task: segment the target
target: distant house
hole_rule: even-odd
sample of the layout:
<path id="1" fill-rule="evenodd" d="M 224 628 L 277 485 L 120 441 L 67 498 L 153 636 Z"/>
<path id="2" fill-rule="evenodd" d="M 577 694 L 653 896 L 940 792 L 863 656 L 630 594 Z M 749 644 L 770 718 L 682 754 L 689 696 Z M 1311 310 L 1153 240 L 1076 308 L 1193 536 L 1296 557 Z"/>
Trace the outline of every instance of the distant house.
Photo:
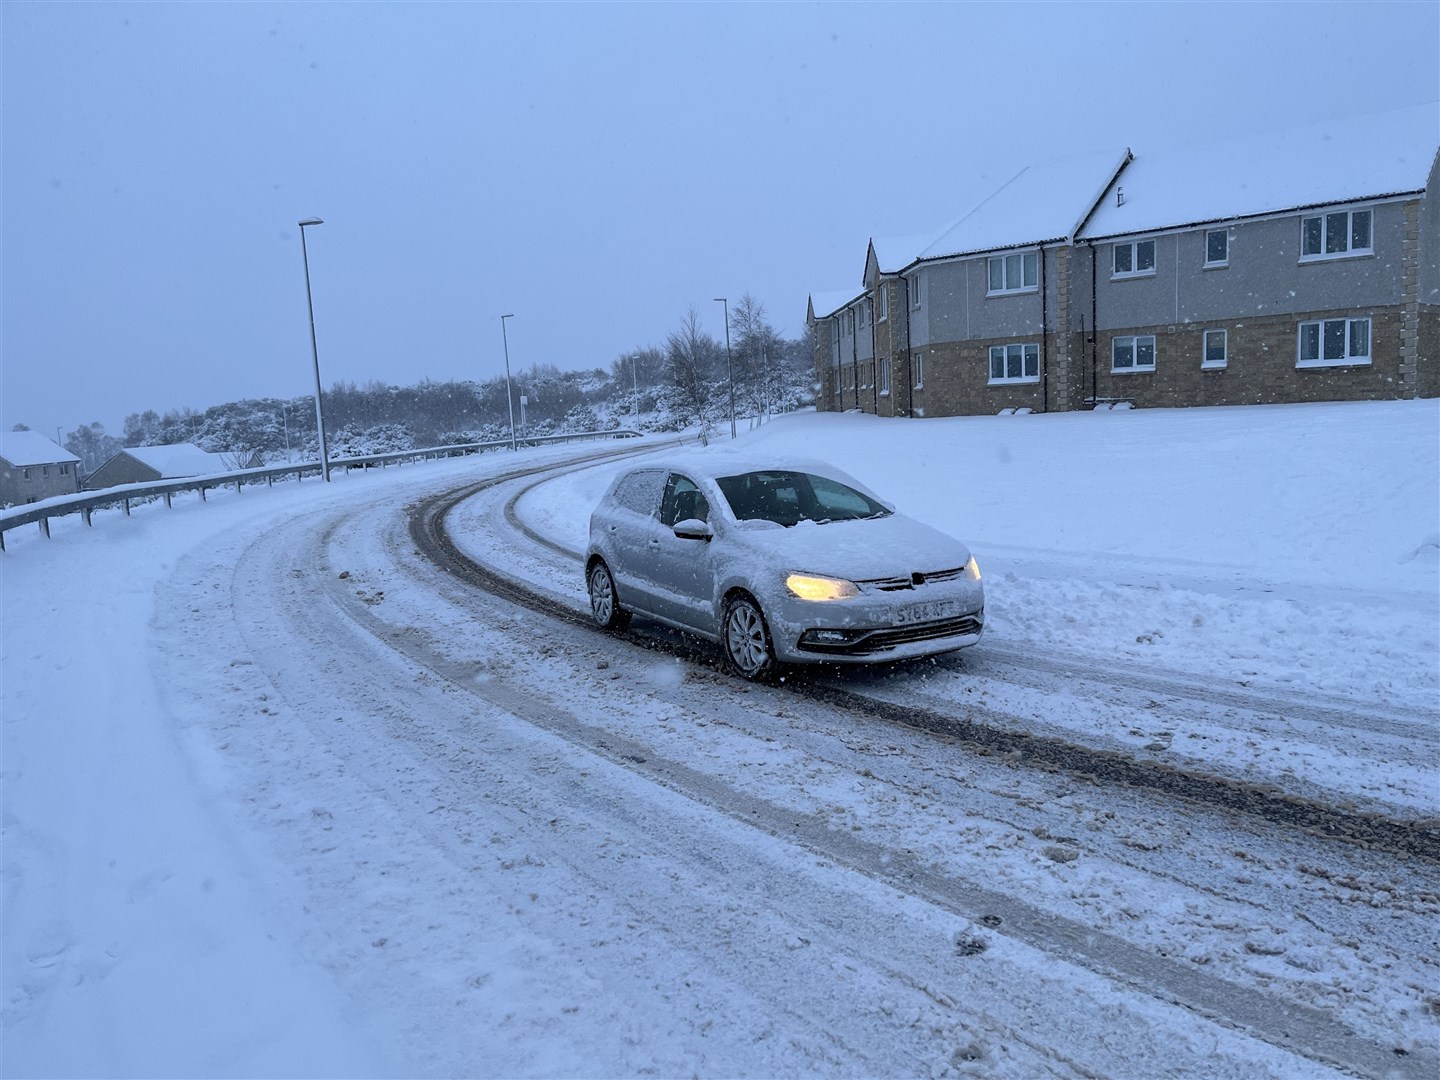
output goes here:
<path id="1" fill-rule="evenodd" d="M 0 505 L 6 506 L 30 503 L 60 495 L 76 493 L 79 489 L 79 458 L 39 433 L 32 430 L 0 433 Z"/>
<path id="2" fill-rule="evenodd" d="M 94 490 L 132 483 L 152 483 L 162 480 L 214 475 L 260 465 L 257 454 L 242 455 L 206 452 L 191 444 L 173 444 L 160 446 L 126 448 L 113 456 L 86 479 L 85 488 Z"/>
<path id="3" fill-rule="evenodd" d="M 1117 402 L 1162 407 L 1440 396 L 1440 108 L 1433 103 L 1196 148 L 1094 154 L 1025 168 L 928 240 L 870 243 L 859 292 L 812 295 L 806 320 L 814 332 L 819 409 L 858 409 L 884 416 L 940 416 L 1085 409 Z"/>

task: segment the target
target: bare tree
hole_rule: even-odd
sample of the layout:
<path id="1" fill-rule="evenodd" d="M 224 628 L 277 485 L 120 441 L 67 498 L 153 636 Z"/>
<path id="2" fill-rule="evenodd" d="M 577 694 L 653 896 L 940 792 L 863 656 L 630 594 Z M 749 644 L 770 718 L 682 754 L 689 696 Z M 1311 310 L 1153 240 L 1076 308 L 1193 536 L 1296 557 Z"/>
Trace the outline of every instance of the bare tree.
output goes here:
<path id="1" fill-rule="evenodd" d="M 684 422 L 701 424 L 701 440 L 707 442 L 714 399 L 714 375 L 721 353 L 720 344 L 700 330 L 700 317 L 697 307 L 691 305 L 678 328 L 667 335 L 666 356 L 671 382 L 677 392 L 677 404 L 684 413 Z"/>
<path id="2" fill-rule="evenodd" d="M 777 368 L 783 344 L 778 334 L 768 320 L 763 304 L 746 291 L 736 304 L 731 316 L 731 325 L 735 335 L 735 375 L 737 395 L 745 401 L 755 416 L 763 418 L 769 413 L 777 391 Z"/>

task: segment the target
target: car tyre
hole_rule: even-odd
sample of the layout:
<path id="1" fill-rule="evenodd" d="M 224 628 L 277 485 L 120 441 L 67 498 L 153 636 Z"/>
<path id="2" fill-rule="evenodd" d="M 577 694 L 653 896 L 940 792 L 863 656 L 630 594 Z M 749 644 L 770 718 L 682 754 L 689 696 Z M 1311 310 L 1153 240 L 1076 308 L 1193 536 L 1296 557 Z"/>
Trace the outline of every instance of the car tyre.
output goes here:
<path id="1" fill-rule="evenodd" d="M 587 576 L 587 585 L 592 615 L 601 628 L 610 631 L 624 630 L 631 622 L 631 613 L 620 607 L 613 578 L 606 564 L 598 558 L 592 565 Z"/>
<path id="2" fill-rule="evenodd" d="M 721 643 L 727 665 L 732 672 L 748 680 L 757 681 L 769 679 L 775 674 L 777 667 L 768 627 L 763 612 L 754 599 L 745 594 L 736 594 L 727 601 L 722 619 Z"/>

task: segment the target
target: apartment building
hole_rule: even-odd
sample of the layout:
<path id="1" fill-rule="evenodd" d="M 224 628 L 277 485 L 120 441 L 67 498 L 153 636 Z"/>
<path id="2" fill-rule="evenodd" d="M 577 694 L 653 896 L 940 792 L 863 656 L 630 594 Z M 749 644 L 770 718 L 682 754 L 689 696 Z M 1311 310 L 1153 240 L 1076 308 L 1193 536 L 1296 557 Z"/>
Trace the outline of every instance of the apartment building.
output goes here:
<path id="1" fill-rule="evenodd" d="M 1064 411 L 1122 402 L 1141 407 L 1429 397 L 1440 395 L 1440 202 L 1437 192 L 1440 108 L 1433 104 L 1193 148 L 1098 153 L 1027 167 L 927 241 L 871 242 L 857 292 L 812 295 L 808 318 L 815 329 L 819 407 L 900 416 L 991 414 L 1007 410 Z"/>

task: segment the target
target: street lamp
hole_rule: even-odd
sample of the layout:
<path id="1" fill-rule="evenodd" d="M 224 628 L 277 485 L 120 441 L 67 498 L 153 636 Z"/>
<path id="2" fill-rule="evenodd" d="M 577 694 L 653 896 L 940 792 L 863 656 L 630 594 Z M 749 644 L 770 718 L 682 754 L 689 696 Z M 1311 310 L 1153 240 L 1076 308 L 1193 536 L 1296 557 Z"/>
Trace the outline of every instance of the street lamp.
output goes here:
<path id="1" fill-rule="evenodd" d="M 313 301 L 308 264 L 308 251 L 305 232 L 305 227 L 323 224 L 323 220 L 318 218 L 303 219 L 299 223 L 302 241 L 302 257 L 304 261 L 306 286 L 312 344 L 312 354 L 314 369 L 317 434 L 323 478 L 327 483 L 330 478 L 322 405 L 322 394 L 313 309 Z"/>
<path id="2" fill-rule="evenodd" d="M 513 398 L 511 390 L 511 379 L 508 355 L 508 337 L 506 333 L 505 319 L 511 318 L 514 314 L 507 314 L 500 316 L 502 325 L 502 340 L 504 347 L 507 395 L 507 404 L 509 411 L 511 446 L 512 452 L 517 449 L 516 443 Z"/>
<path id="3" fill-rule="evenodd" d="M 632 362 L 632 383 L 633 401 L 634 421 L 636 430 L 638 431 L 638 376 L 637 372 L 638 354 L 632 354 L 631 358 Z"/>
<path id="4" fill-rule="evenodd" d="M 727 371 L 729 383 L 731 440 L 736 439 L 735 396 L 733 373 L 733 362 L 731 354 L 730 337 L 728 317 L 728 298 L 714 298 L 716 302 L 720 302 L 724 305 L 727 359 Z"/>

